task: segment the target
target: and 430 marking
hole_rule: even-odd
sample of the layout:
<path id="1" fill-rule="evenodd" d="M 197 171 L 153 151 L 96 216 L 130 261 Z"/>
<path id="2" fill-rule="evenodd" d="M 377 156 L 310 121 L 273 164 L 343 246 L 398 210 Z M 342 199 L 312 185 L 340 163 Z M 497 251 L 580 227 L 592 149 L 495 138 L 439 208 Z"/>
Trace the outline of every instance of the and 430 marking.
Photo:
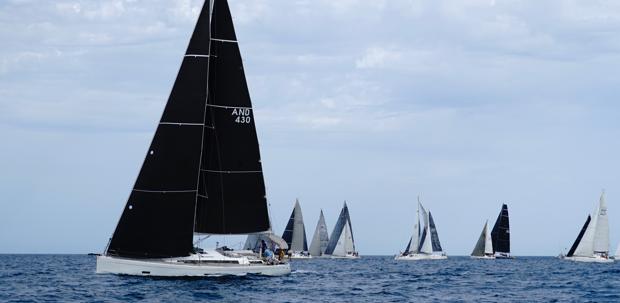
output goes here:
<path id="1" fill-rule="evenodd" d="M 231 114 L 234 118 L 235 117 L 234 121 L 235 123 L 248 124 L 251 122 L 251 118 L 250 113 L 251 115 L 251 109 L 249 108 L 234 108 Z"/>

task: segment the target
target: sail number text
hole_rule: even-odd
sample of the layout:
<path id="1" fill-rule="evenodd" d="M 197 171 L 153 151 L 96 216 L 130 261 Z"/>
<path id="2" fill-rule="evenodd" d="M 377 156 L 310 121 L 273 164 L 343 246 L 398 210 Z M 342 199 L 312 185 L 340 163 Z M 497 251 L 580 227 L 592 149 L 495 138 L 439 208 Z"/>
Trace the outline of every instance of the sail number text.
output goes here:
<path id="1" fill-rule="evenodd" d="M 251 122 L 251 118 L 250 113 L 251 115 L 251 109 L 247 108 L 234 108 L 231 115 L 235 117 L 235 118 L 234 122 L 239 123 L 245 124 L 249 124 Z"/>

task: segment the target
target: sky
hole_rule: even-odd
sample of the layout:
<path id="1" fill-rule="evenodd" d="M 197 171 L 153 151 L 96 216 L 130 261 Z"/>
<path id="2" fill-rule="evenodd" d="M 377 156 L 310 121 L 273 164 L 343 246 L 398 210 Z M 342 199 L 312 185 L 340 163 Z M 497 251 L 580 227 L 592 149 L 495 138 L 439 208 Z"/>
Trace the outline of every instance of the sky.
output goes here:
<path id="1" fill-rule="evenodd" d="M 494 222 L 503 202 L 509 205 L 513 255 L 555 255 L 571 246 L 586 218 L 596 208 L 601 190 L 606 189 L 612 251 L 620 240 L 620 102 L 616 99 L 620 81 L 620 2 L 555 0 L 545 1 L 329 0 L 229 0 L 253 102 L 273 227 L 281 234 L 296 200 L 300 199 L 308 238 L 312 237 L 321 208 L 331 230 L 346 199 L 349 208 L 357 248 L 362 255 L 393 255 L 404 249 L 412 232 L 417 195 L 433 215 L 442 245 L 448 255 L 469 255 L 486 221 Z M 101 253 L 113 231 L 137 175 L 173 83 L 202 3 L 197 0 L 0 0 L 0 253 Z"/>

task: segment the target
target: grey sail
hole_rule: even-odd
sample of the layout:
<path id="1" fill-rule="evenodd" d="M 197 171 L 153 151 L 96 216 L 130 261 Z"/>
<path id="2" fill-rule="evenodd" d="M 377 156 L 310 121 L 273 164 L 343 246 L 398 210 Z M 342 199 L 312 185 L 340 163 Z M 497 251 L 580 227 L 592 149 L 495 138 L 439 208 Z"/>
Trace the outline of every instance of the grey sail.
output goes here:
<path id="1" fill-rule="evenodd" d="M 351 252 L 355 252 L 355 248 L 354 241 L 348 208 L 345 202 L 342 210 L 340 214 L 329 241 L 328 245 L 324 254 L 331 255 L 348 249 L 353 251 L 345 251 L 346 253 Z"/>
<path id="2" fill-rule="evenodd" d="M 297 199 L 294 208 L 282 237 L 287 243 L 291 251 L 298 252 L 307 251 L 308 249 L 304 223 L 301 208 L 298 200 Z"/>
<path id="3" fill-rule="evenodd" d="M 486 232 L 487 226 L 486 223 L 475 246 L 473 252 L 472 250 L 471 256 L 484 256 L 486 237 Z"/>
<path id="4" fill-rule="evenodd" d="M 324 254 L 327 247 L 329 241 L 329 237 L 327 228 L 322 210 L 321 210 L 318 223 L 311 243 L 309 253 L 313 256 L 320 256 Z"/>

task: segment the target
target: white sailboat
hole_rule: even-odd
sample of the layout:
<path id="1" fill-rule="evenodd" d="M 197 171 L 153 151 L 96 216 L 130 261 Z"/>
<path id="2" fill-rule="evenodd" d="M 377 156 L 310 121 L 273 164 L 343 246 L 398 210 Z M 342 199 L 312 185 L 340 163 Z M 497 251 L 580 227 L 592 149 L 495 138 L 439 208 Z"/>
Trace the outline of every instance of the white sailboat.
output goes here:
<path id="1" fill-rule="evenodd" d="M 195 247 L 194 236 L 253 234 L 273 239 L 268 211 L 264 181 L 252 106 L 230 11 L 226 0 L 207 0 L 202 9 L 171 93 L 137 179 L 115 230 L 103 254 L 97 257 L 96 272 L 144 276 L 210 276 L 255 274 L 273 276 L 289 274 L 291 270 L 289 263 L 282 263 L 266 250 L 260 255 L 247 251 L 234 251 L 224 247 L 217 249 L 203 249 Z"/>
<path id="2" fill-rule="evenodd" d="M 485 224 L 478 240 L 471 254 L 471 257 L 477 259 L 495 259 L 491 235 L 490 230 L 488 227 L 488 219 Z"/>
<path id="3" fill-rule="evenodd" d="M 329 237 L 327 228 L 322 210 L 321 209 L 319 218 L 313 237 L 310 247 L 309 252 L 311 256 L 316 257 L 320 257 L 324 255 L 326 249 L 329 242 Z"/>
<path id="4" fill-rule="evenodd" d="M 619 260 L 620 258 L 620 245 L 619 243 L 615 252 L 614 258 L 615 260 Z"/>
<path id="5" fill-rule="evenodd" d="M 404 252 L 395 257 L 395 260 L 409 260 L 413 261 L 418 260 L 438 260 L 447 259 L 447 255 L 442 250 L 435 224 L 431 212 L 424 209 L 418 196 L 418 208 L 416 212 L 416 222 L 414 225 L 414 229 L 413 234 Z M 420 230 L 420 215 L 424 221 L 424 227 Z"/>
<path id="6" fill-rule="evenodd" d="M 308 251 L 306 235 L 304 222 L 300 204 L 298 199 L 297 199 L 289 220 L 282 237 L 287 243 L 289 247 L 287 254 L 290 259 L 308 259 L 312 258 Z"/>
<path id="7" fill-rule="evenodd" d="M 561 256 L 562 259 L 573 261 L 586 262 L 609 263 L 615 261 L 609 257 L 609 229 L 606 200 L 603 192 L 600 197 L 598 208 L 593 215 L 589 215 L 577 238 L 566 256 Z"/>
<path id="8" fill-rule="evenodd" d="M 359 258 L 359 254 L 356 250 L 354 240 L 348 208 L 345 201 L 343 208 L 339 216 L 339 218 L 335 226 L 325 251 L 325 254 L 331 258 L 346 259 L 355 259 Z"/>

